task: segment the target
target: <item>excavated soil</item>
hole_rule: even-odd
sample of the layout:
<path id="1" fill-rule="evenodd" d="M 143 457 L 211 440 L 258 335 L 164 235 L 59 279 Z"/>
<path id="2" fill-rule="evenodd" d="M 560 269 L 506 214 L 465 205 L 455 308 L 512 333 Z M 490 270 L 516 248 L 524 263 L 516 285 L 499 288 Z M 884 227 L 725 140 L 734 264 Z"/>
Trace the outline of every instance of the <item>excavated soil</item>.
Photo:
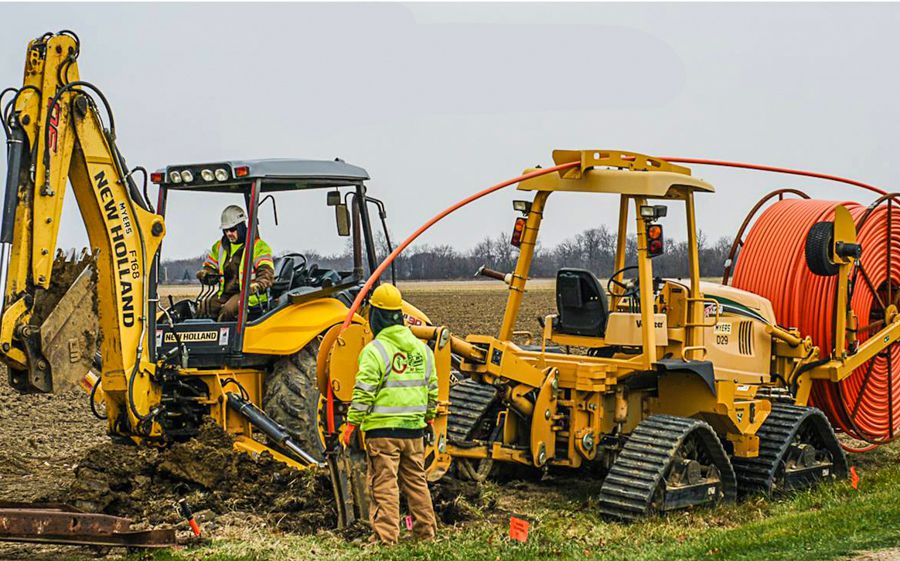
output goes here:
<path id="1" fill-rule="evenodd" d="M 273 532 L 306 533 L 332 529 L 336 521 L 330 484 L 324 471 L 295 471 L 266 456 L 255 458 L 232 451 L 230 438 L 210 424 L 198 439 L 159 450 L 112 443 L 106 435 L 106 422 L 92 416 L 86 395 L 79 390 L 50 395 L 18 395 L 5 383 L 6 369 L 0 368 L 0 483 L 0 501 L 50 501 L 67 503 L 89 511 L 129 517 L 137 528 L 174 525 L 181 541 L 188 537 L 187 525 L 176 513 L 172 504 L 182 497 L 188 501 L 207 537 L 226 527 L 269 527 Z M 447 325 L 459 335 L 475 332 L 496 333 L 507 293 L 503 290 L 461 290 L 451 295 L 435 286 L 410 289 L 408 299 L 427 312 L 435 323 Z M 477 485 L 448 478 L 432 486 L 436 511 L 445 524 L 460 523 L 490 514 L 497 505 Z M 553 291 L 542 290 L 526 295 L 518 327 L 538 333 L 537 318 L 553 311 Z M 68 548 L 0 543 L 0 559 L 65 558 Z M 347 532 L 347 537 L 359 536 L 359 532 Z"/>
<path id="2" fill-rule="evenodd" d="M 93 261 L 89 254 L 84 249 L 79 256 L 66 260 L 64 255 L 58 253 L 54 262 L 49 286 L 46 290 L 42 289 L 37 289 L 30 323 L 38 325 L 47 318 L 80 274 L 85 267 L 91 266 Z M 91 304 L 95 314 L 97 309 L 96 296 Z M 96 282 L 96 268 L 92 272 L 94 282 Z"/>
<path id="3" fill-rule="evenodd" d="M 198 438 L 160 450 L 105 442 L 87 450 L 74 468 L 74 480 L 67 486 L 46 496 L 47 500 L 67 502 L 86 511 L 129 517 L 147 526 L 182 523 L 172 504 L 183 498 L 206 524 L 213 528 L 219 524 L 217 517 L 242 513 L 256 525 L 263 524 L 273 529 L 290 532 L 311 532 L 332 525 L 335 515 L 329 503 L 330 485 L 323 471 L 296 471 L 265 455 L 256 458 L 233 451 L 233 440 L 213 424 L 206 425 Z"/>

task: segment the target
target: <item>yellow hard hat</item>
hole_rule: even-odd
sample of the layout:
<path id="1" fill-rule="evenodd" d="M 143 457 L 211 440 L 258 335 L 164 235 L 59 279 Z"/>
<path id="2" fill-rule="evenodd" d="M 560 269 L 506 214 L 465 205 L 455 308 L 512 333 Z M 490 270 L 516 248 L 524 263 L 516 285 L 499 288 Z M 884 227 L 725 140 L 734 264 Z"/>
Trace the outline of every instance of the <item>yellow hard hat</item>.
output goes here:
<path id="1" fill-rule="evenodd" d="M 396 310 L 398 311 L 402 309 L 402 297 L 400 291 L 394 285 L 388 284 L 381 284 L 373 291 L 370 300 L 370 304 L 375 307 L 386 310 Z"/>

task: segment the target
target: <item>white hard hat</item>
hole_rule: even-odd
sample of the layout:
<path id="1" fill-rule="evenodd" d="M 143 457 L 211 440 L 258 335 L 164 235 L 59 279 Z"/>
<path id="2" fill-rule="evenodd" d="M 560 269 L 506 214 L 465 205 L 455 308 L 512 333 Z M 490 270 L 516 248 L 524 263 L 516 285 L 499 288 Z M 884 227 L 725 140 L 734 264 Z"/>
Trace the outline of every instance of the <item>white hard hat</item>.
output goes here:
<path id="1" fill-rule="evenodd" d="M 228 205 L 223 211 L 221 215 L 221 220 L 220 229 L 224 230 L 233 228 L 242 222 L 246 221 L 246 215 L 244 211 L 240 206 L 234 205 Z"/>

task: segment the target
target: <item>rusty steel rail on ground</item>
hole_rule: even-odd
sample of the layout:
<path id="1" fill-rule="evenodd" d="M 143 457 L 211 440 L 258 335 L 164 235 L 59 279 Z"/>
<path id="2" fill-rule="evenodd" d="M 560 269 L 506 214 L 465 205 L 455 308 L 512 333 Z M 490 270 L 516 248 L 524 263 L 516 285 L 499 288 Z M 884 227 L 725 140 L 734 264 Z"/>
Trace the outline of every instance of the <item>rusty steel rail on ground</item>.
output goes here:
<path id="1" fill-rule="evenodd" d="M 134 548 L 161 548 L 175 546 L 175 532 L 172 528 L 134 531 L 130 529 L 131 523 L 130 519 L 104 514 L 88 513 L 68 505 L 56 503 L 32 503 L 0 502 L 0 541 L 7 541 L 52 544 L 110 546 Z"/>

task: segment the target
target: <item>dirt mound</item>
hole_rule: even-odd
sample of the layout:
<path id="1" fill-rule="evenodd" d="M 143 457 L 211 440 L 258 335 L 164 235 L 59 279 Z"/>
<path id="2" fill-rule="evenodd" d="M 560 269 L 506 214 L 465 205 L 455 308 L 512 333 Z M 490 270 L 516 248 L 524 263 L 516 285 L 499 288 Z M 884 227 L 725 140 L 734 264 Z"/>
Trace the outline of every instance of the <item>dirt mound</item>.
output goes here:
<path id="1" fill-rule="evenodd" d="M 67 503 L 90 512 L 99 512 L 132 518 L 138 526 L 185 525 L 173 506 L 179 499 L 185 498 L 207 531 L 215 530 L 218 525 L 259 526 L 290 533 L 309 533 L 336 527 L 336 514 L 330 481 L 326 470 L 296 470 L 276 461 L 267 454 L 255 457 L 233 450 L 233 439 L 213 423 L 207 423 L 198 438 L 162 449 L 122 445 L 110 442 L 91 447 L 76 465 L 74 480 L 65 489 L 47 494 L 42 500 Z M 447 477 L 432 486 L 436 513 L 444 524 L 454 524 L 480 517 L 493 506 L 477 485 Z"/>
<path id="2" fill-rule="evenodd" d="M 162 450 L 106 443 L 90 448 L 77 464 L 74 481 L 65 489 L 48 495 L 45 500 L 66 502 L 84 510 L 128 517 L 142 525 L 178 524 L 182 522 L 172 505 L 183 497 L 209 531 L 219 524 L 264 526 L 287 532 L 307 533 L 334 526 L 336 519 L 330 485 L 325 470 L 295 470 L 264 454 L 256 458 L 233 450 L 232 439 L 214 424 L 208 423 L 198 438 Z"/>
<path id="3" fill-rule="evenodd" d="M 443 524 L 454 524 L 482 518 L 487 515 L 492 514 L 496 508 L 496 501 L 485 493 L 483 486 L 469 481 L 462 481 L 449 476 L 444 476 L 441 480 L 431 485 L 432 498 L 436 514 Z"/>

